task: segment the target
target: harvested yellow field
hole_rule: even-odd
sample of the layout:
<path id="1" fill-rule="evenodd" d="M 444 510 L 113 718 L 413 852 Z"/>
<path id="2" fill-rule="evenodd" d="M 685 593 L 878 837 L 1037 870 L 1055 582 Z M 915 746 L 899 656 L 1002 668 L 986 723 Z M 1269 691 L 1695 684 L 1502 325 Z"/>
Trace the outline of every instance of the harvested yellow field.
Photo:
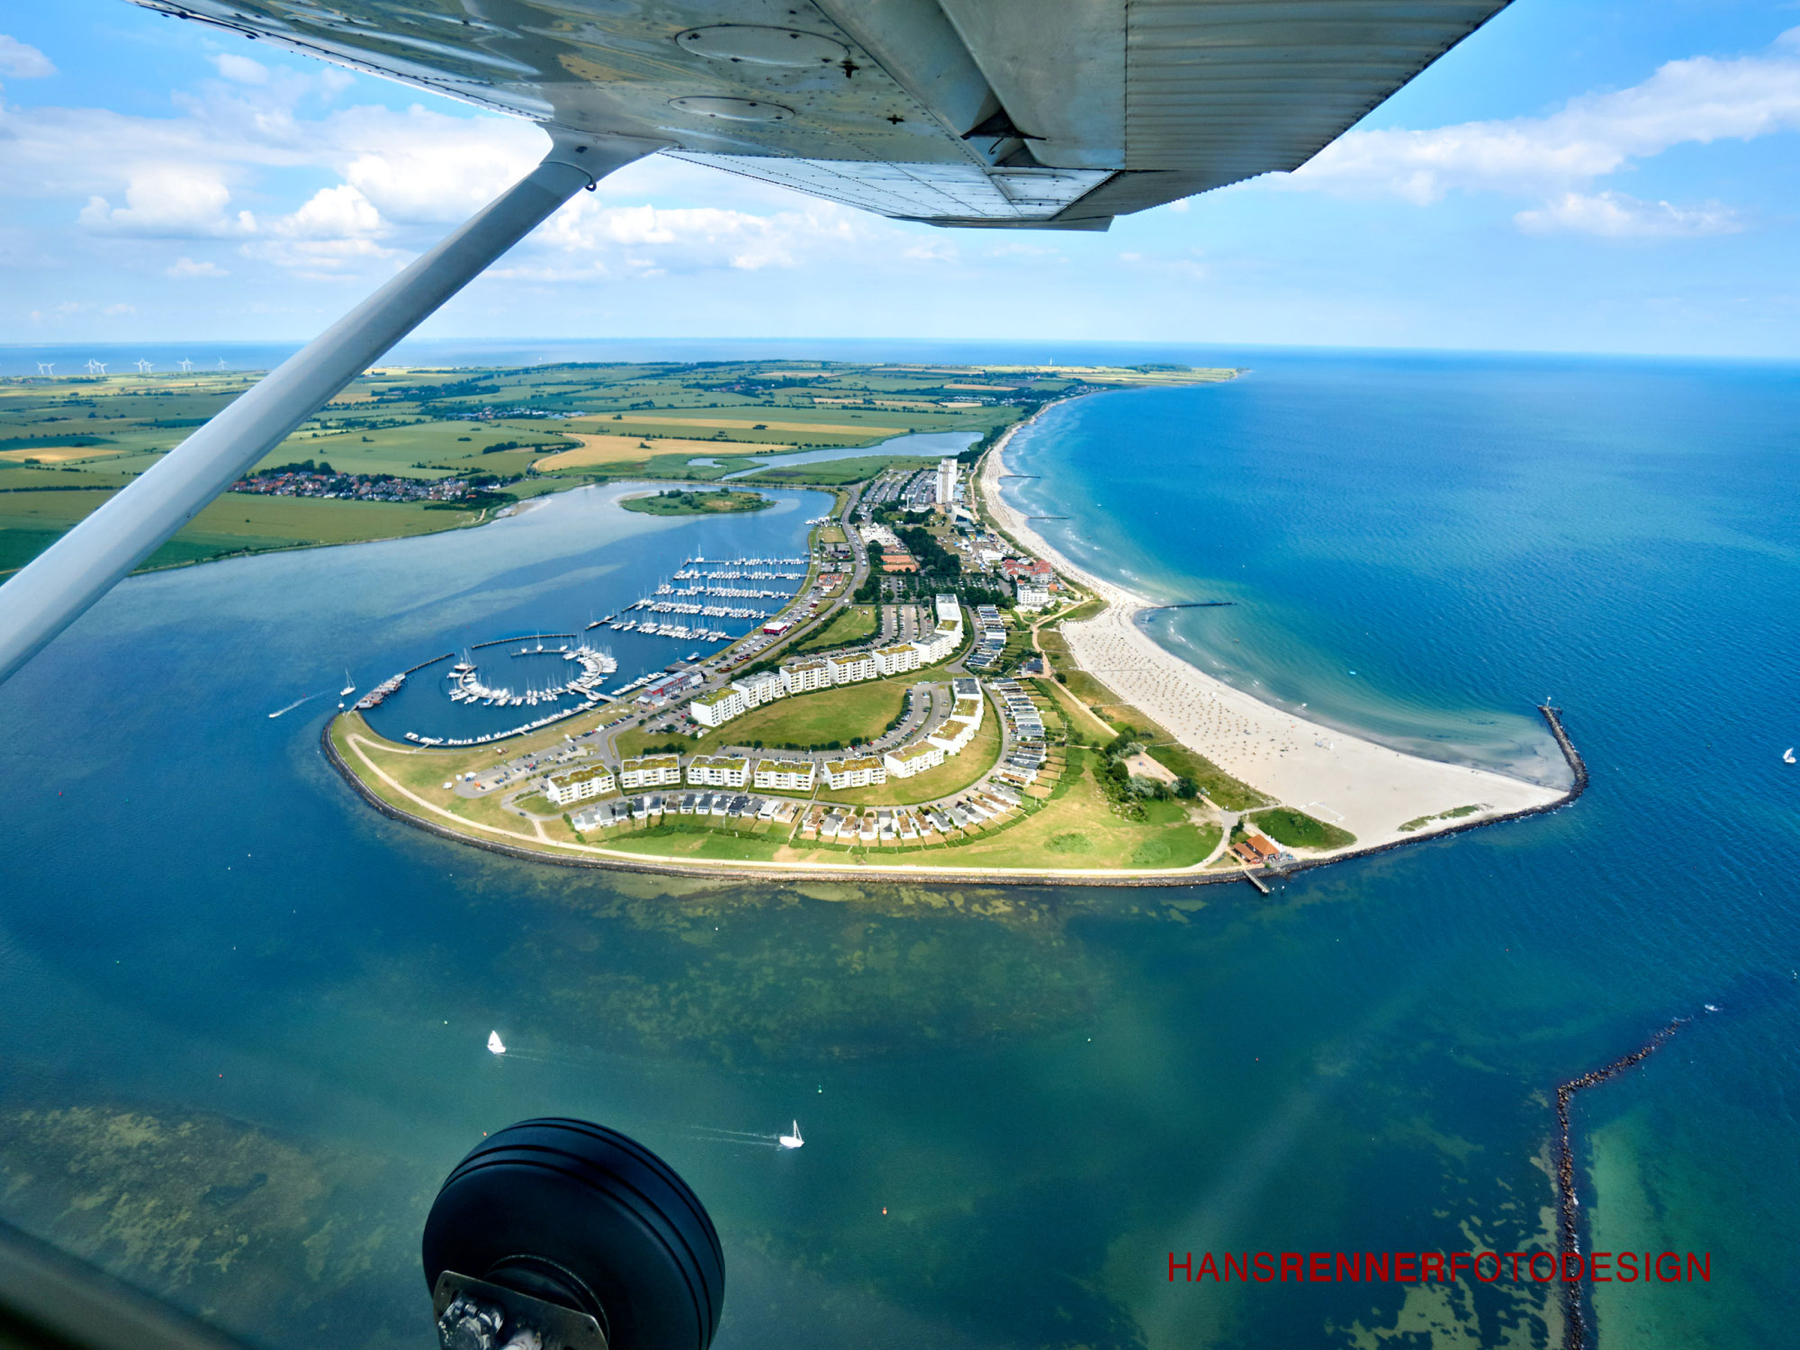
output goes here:
<path id="1" fill-rule="evenodd" d="M 0 461 L 21 463 L 29 459 L 48 464 L 128 453 L 124 448 L 104 447 L 42 446 L 0 452 Z"/>
<path id="2" fill-rule="evenodd" d="M 793 449 L 788 445 L 757 445 L 750 447 L 739 443 L 677 438 L 650 438 L 645 449 L 646 439 L 634 436 L 594 435 L 565 432 L 568 437 L 582 442 L 581 448 L 564 451 L 535 461 L 540 472 L 642 461 L 659 454 L 688 454 L 706 456 L 784 451 Z"/>
<path id="3" fill-rule="evenodd" d="M 759 428 L 776 431 L 795 432 L 820 432 L 863 435 L 875 433 L 903 434 L 908 428 L 860 424 L 856 426 L 809 421 L 801 422 L 785 422 L 756 419 L 711 418 L 692 416 L 666 416 L 629 413 L 625 417 L 633 424 L 641 424 L 713 427 L 722 430 L 751 430 Z"/>

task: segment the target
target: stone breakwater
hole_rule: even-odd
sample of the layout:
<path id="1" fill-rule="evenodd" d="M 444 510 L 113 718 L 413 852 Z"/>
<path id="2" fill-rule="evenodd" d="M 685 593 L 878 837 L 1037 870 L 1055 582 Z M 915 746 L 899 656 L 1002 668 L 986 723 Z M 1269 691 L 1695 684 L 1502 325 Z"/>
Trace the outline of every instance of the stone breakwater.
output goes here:
<path id="1" fill-rule="evenodd" d="M 1676 1018 L 1636 1050 L 1607 1065 L 1557 1085 L 1555 1099 L 1557 1130 L 1555 1153 L 1559 1207 L 1559 1267 L 1566 1267 L 1569 1259 L 1580 1255 L 1579 1203 L 1575 1183 L 1570 1104 L 1577 1093 L 1604 1082 L 1637 1065 L 1664 1046 L 1691 1018 Z M 1582 1281 L 1564 1281 L 1564 1350 L 1584 1350 L 1588 1342 L 1587 1316 L 1582 1297 Z M 1581 771 L 1578 781 L 1585 781 L 1585 771 Z"/>

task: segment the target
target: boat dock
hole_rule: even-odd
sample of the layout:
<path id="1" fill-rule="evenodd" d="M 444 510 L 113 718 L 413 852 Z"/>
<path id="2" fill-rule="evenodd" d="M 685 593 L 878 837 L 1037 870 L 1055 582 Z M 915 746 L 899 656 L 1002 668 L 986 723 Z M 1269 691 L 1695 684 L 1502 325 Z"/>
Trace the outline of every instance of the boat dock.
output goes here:
<path id="1" fill-rule="evenodd" d="M 572 633 L 541 633 L 537 634 L 508 637 L 472 645 L 470 651 L 482 648 L 514 642 L 542 641 L 572 639 L 578 635 Z"/>

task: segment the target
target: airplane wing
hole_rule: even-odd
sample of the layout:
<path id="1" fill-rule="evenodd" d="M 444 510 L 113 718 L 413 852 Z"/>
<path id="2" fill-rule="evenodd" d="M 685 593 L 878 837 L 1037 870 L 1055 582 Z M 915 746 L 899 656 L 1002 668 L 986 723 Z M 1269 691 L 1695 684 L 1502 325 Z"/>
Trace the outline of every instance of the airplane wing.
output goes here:
<path id="1" fill-rule="evenodd" d="M 1503 6 L 1502 0 L 132 0 L 140 5 L 538 122 L 552 136 L 541 164 L 0 586 L 0 680 L 5 679 L 327 400 L 569 198 L 629 161 L 660 151 L 893 217 L 944 226 L 1105 229 L 1114 217 L 1272 171 L 1295 169 Z"/>
<path id="2" fill-rule="evenodd" d="M 1305 162 L 1505 5 L 1505 0 L 673 0 L 133 0 L 162 13 L 193 19 L 573 133 L 627 136 L 668 146 L 666 153 L 892 217 L 949 226 L 1105 229 L 1113 217 Z"/>

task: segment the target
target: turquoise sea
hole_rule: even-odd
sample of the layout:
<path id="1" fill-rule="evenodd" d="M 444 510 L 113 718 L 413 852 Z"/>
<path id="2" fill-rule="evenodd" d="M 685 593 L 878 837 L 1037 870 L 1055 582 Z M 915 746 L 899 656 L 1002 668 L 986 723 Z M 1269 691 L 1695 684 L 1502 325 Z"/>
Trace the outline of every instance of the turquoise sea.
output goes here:
<path id="1" fill-rule="evenodd" d="M 1780 757 L 1800 736 L 1800 371 L 1793 366 L 1269 350 L 1025 351 L 943 343 L 931 360 L 1177 360 L 1248 368 L 1223 386 L 1100 395 L 1055 408 L 1013 442 L 1014 494 L 1084 563 L 1158 596 L 1239 602 L 1158 619 L 1157 636 L 1222 677 L 1397 744 L 1504 768 L 1543 750 L 1532 703 L 1554 695 L 1594 777 L 1574 808 L 1297 876 L 1274 892 L 691 886 L 503 860 L 392 825 L 354 799 L 317 753 L 328 697 L 269 719 L 294 699 L 435 655 L 454 632 L 532 632 L 548 613 L 569 624 L 672 557 L 792 545 L 824 498 L 797 490 L 760 515 L 702 522 L 628 515 L 591 490 L 471 533 L 252 558 L 131 579 L 0 692 L 0 775 L 9 815 L 0 864 L 0 1212 L 269 1347 L 431 1345 L 416 1237 L 438 1180 L 482 1132 L 529 1114 L 581 1114 L 619 1126 L 668 1156 L 713 1209 L 728 1253 L 724 1348 L 1557 1345 L 1561 1327 L 1541 1286 L 1168 1283 L 1169 1252 L 1523 1250 L 1551 1246 L 1550 1095 L 1556 1083 L 1630 1051 L 1674 1017 L 1693 1017 L 1661 1053 L 1576 1102 L 1583 1213 L 1599 1249 L 1711 1252 L 1711 1283 L 1601 1285 L 1593 1306 L 1604 1347 L 1758 1347 L 1786 1343 L 1800 1310 L 1792 1216 L 1800 1210 L 1799 770 Z M 798 1154 L 739 1140 L 799 1117 L 808 1143 Z M 497 1060 L 482 1045 L 496 1027 L 514 1052 Z"/>

